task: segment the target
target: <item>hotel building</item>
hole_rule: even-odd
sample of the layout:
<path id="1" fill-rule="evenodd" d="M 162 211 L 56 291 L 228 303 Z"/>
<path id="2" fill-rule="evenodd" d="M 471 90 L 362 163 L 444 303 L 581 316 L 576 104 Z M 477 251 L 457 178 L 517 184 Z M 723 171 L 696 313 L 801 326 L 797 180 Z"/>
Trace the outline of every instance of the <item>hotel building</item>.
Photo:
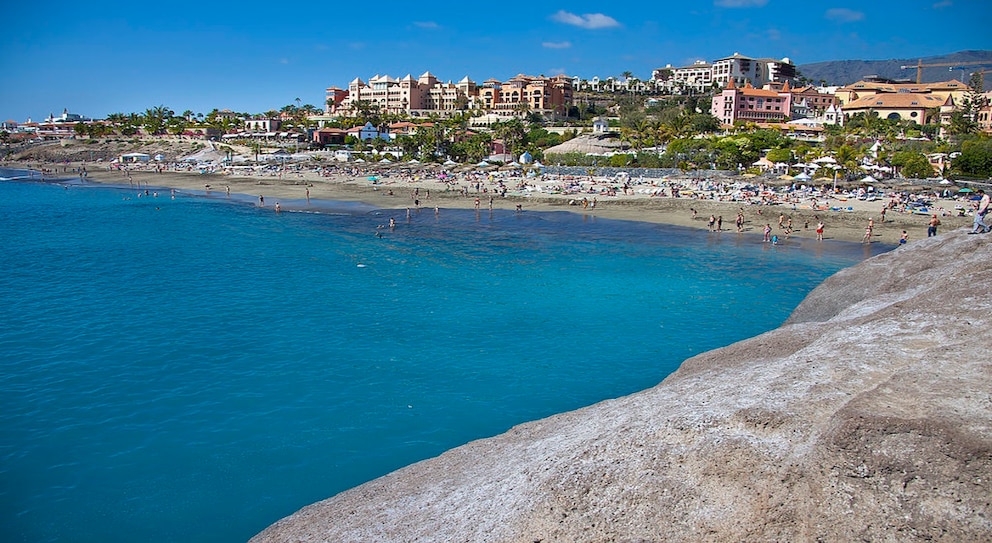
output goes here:
<path id="1" fill-rule="evenodd" d="M 433 115 L 448 116 L 458 112 L 479 109 L 502 116 L 519 116 L 533 111 L 548 116 L 564 115 L 571 104 L 573 92 L 571 79 L 563 75 L 550 78 L 518 75 L 505 82 L 490 78 L 480 86 L 466 76 L 456 83 L 439 81 L 430 71 L 415 79 L 409 75 L 401 79 L 377 75 L 365 82 L 358 78 L 350 82 L 347 90 L 334 87 L 326 88 L 326 114 L 354 115 L 360 101 L 375 104 L 383 113 L 404 114 L 414 117 Z"/>

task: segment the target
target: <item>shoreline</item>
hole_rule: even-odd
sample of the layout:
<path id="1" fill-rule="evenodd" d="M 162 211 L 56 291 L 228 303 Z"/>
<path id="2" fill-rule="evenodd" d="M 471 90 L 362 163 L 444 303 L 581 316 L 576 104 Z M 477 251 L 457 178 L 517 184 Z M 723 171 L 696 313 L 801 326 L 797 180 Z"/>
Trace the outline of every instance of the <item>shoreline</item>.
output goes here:
<path id="1" fill-rule="evenodd" d="M 276 203 L 289 200 L 292 204 L 281 204 L 282 209 L 306 209 L 315 201 L 359 202 L 383 210 L 414 208 L 440 208 L 489 210 L 491 197 L 493 209 L 532 211 L 565 211 L 602 218 L 664 224 L 707 230 L 710 216 L 722 217 L 721 233 L 738 234 L 735 220 L 739 211 L 744 215 L 743 233 L 762 234 L 766 224 L 779 239 L 788 239 L 784 225 L 792 221 L 791 237 L 816 240 L 816 222 L 824 222 L 824 239 L 861 243 L 870 217 L 875 222 L 871 242 L 896 245 L 905 229 L 911 241 L 927 237 L 927 224 L 931 215 L 888 210 L 883 223 L 879 216 L 889 199 L 866 201 L 847 198 L 830 198 L 815 211 L 809 199 L 771 205 L 718 200 L 712 191 L 692 191 L 692 197 L 655 196 L 643 192 L 669 190 L 655 180 L 641 193 L 607 195 L 590 192 L 559 194 L 509 188 L 501 182 L 535 183 L 531 178 L 478 176 L 441 181 L 428 172 L 399 175 L 395 172 L 357 169 L 347 174 L 305 171 L 282 174 L 206 173 L 187 171 L 110 170 L 104 163 L 71 163 L 62 166 L 67 171 L 50 174 L 63 181 L 72 180 L 78 171 L 87 167 L 86 178 L 79 177 L 79 182 L 109 185 L 140 190 L 153 187 L 211 195 L 228 193 L 257 203 L 261 195 L 265 208 L 274 211 Z M 972 216 L 957 216 L 953 207 L 961 202 L 939 198 L 933 206 L 941 222 L 937 234 L 972 224 Z M 39 165 L 27 163 L 6 165 L 40 171 Z"/>

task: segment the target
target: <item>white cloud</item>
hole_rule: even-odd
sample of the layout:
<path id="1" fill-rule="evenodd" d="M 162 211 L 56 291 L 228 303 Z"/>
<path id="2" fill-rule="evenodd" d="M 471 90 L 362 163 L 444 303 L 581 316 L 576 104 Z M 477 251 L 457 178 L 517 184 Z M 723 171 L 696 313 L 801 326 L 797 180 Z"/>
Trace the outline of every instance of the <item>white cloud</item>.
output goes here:
<path id="1" fill-rule="evenodd" d="M 934 3 L 932 7 L 935 9 L 940 9 L 950 7 L 954 4 L 951 0 L 943 0 L 939 2 Z"/>
<path id="2" fill-rule="evenodd" d="M 864 19 L 864 13 L 845 8 L 833 8 L 826 11 L 825 16 L 827 19 L 842 23 L 855 22 L 860 21 Z"/>
<path id="3" fill-rule="evenodd" d="M 413 24 L 418 27 L 424 29 L 433 30 L 441 28 L 436 22 L 430 21 L 415 21 Z"/>
<path id="4" fill-rule="evenodd" d="M 621 24 L 611 17 L 601 13 L 577 15 L 563 10 L 561 10 L 551 16 L 551 19 L 558 22 L 588 29 L 596 29 L 617 27 Z"/>
<path id="5" fill-rule="evenodd" d="M 550 68 L 546 73 L 553 77 L 554 76 L 559 75 L 563 75 L 563 74 L 567 75 L 567 71 L 563 68 Z"/>
<path id="6" fill-rule="evenodd" d="M 286 65 L 290 63 L 289 59 L 285 58 L 281 58 L 279 61 L 280 64 Z"/>
<path id="7" fill-rule="evenodd" d="M 782 36 L 780 31 L 776 29 L 769 29 L 766 33 L 766 38 L 772 41 L 776 41 L 781 40 Z"/>
<path id="8" fill-rule="evenodd" d="M 542 47 L 553 49 L 566 49 L 571 47 L 571 42 L 567 41 L 561 42 L 543 42 Z"/>
<path id="9" fill-rule="evenodd" d="M 766 5 L 768 0 L 714 0 L 714 5 L 719 7 L 734 8 L 759 7 Z"/>

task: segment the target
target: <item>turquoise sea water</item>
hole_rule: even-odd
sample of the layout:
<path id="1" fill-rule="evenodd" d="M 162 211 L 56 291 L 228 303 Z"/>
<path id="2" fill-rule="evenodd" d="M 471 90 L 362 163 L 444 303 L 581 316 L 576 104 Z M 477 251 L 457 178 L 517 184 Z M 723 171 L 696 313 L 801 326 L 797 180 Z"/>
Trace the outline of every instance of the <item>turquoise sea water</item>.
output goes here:
<path id="1" fill-rule="evenodd" d="M 314 203 L 319 212 L 275 212 L 221 195 L 139 196 L 134 189 L 0 181 L 0 409 L 0 541 L 242 541 L 298 508 L 473 439 L 496 435 L 516 424 L 655 386 L 687 357 L 778 327 L 808 291 L 830 274 L 889 247 L 795 240 L 775 248 L 760 242 L 760 235 L 720 234 L 565 213 L 453 210 L 424 210 L 407 220 L 403 211 L 381 211 L 358 204 Z M 373 235 L 393 215 L 398 228 Z"/>

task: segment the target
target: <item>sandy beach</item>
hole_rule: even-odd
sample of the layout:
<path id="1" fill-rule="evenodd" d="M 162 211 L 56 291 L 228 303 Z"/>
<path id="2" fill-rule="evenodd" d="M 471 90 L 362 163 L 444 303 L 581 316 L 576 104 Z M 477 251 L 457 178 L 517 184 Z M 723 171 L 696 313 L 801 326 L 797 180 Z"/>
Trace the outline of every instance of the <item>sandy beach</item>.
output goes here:
<path id="1" fill-rule="evenodd" d="M 433 208 L 490 209 L 505 209 L 527 211 L 571 211 L 605 218 L 652 222 L 711 230 L 709 219 L 714 216 L 721 235 L 735 235 L 737 214 L 744 213 L 743 232 L 761 235 L 768 224 L 778 238 L 796 237 L 815 239 L 818 221 L 824 222 L 824 239 L 862 242 L 870 218 L 873 222 L 871 241 L 896 245 L 905 229 L 909 241 L 926 237 L 928 223 L 935 212 L 940 220 L 938 233 L 972 224 L 972 217 L 959 211 L 967 202 L 951 199 L 936 199 L 929 214 L 901 210 L 902 206 L 889 207 L 890 200 L 898 195 L 898 187 L 879 188 L 875 200 L 863 200 L 844 194 L 797 191 L 787 198 L 757 204 L 755 198 L 734 201 L 728 193 L 705 181 L 688 178 L 656 179 L 630 179 L 626 190 L 608 190 L 619 186 L 616 179 L 581 176 L 581 180 L 552 175 L 529 178 L 507 172 L 455 172 L 440 180 L 438 171 L 400 171 L 342 166 L 252 170 L 248 168 L 221 170 L 208 174 L 179 164 L 168 167 L 151 164 L 132 166 L 126 171 L 113 169 L 102 163 L 73 163 L 56 166 L 55 175 L 69 178 L 85 166 L 85 182 L 128 186 L 137 190 L 160 188 L 199 193 L 243 195 L 257 201 L 261 195 L 266 209 L 304 207 L 316 200 L 359 201 L 382 209 Z M 50 164 L 25 164 L 21 167 L 52 168 Z M 672 197 L 673 187 L 680 197 Z M 791 219 L 792 229 L 786 232 Z"/>

